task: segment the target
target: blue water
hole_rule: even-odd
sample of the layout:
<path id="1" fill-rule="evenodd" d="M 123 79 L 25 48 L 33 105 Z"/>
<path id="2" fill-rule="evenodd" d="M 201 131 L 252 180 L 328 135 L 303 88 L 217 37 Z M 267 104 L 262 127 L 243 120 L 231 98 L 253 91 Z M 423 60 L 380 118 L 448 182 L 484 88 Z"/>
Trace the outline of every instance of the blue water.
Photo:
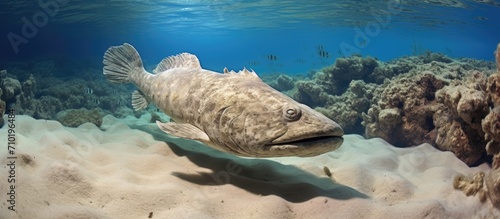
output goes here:
<path id="1" fill-rule="evenodd" d="M 490 5 L 472 1 L 452 1 L 455 5 L 441 5 L 433 1 L 408 1 L 404 4 L 392 0 L 358 1 L 275 1 L 271 0 L 233 1 L 183 0 L 171 1 L 121 1 L 43 0 L 39 1 L 17 0 L 5 0 L 0 3 L 0 37 L 0 69 L 7 62 L 65 58 L 101 62 L 104 51 L 110 46 L 128 42 L 136 47 L 148 66 L 153 66 L 164 57 L 182 52 L 189 52 L 197 55 L 204 68 L 220 71 L 225 67 L 237 70 L 245 67 L 254 69 L 258 74 L 275 73 L 299 74 L 333 64 L 336 58 L 357 53 L 367 56 L 372 56 L 384 61 L 415 53 L 412 49 L 412 45 L 419 47 L 418 54 L 426 50 L 444 53 L 452 57 L 466 57 L 489 60 L 493 60 L 492 53 L 500 38 L 500 1 L 490 1 Z M 318 53 L 319 45 L 328 53 L 328 57 L 321 57 Z M 21 43 L 13 39 L 13 35 L 23 39 Z M 277 56 L 277 60 L 268 60 L 269 55 Z M 30 25 L 35 28 L 22 33 Z"/>

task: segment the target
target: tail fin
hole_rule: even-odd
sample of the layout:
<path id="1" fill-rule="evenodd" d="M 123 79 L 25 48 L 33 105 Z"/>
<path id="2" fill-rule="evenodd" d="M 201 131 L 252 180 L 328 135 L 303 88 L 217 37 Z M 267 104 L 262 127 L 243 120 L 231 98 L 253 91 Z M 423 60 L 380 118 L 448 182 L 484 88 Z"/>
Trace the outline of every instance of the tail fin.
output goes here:
<path id="1" fill-rule="evenodd" d="M 130 44 L 124 43 L 123 45 L 110 47 L 104 54 L 103 63 L 104 64 L 103 73 L 109 81 L 116 83 L 130 83 L 131 81 L 130 74 L 142 73 L 145 71 L 140 56 L 134 47 Z"/>

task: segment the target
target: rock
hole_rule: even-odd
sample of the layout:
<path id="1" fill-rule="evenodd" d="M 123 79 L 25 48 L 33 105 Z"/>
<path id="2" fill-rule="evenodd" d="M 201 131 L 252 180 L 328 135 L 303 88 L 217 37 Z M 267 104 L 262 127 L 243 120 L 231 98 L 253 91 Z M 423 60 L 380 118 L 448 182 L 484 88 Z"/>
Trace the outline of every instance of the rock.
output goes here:
<path id="1" fill-rule="evenodd" d="M 65 126 L 72 127 L 77 127 L 83 124 L 84 123 L 89 122 L 94 124 L 99 127 L 101 126 L 102 122 L 102 116 L 99 111 L 98 109 L 88 110 L 83 108 L 81 109 L 76 109 L 65 111 L 63 111 L 57 114 L 56 117 L 59 122 Z"/>

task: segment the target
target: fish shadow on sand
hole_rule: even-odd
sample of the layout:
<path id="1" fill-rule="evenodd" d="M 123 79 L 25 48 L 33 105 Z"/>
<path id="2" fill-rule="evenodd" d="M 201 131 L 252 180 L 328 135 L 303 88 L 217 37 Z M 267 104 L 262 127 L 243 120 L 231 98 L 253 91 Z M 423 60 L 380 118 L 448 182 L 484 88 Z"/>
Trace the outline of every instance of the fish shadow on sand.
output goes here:
<path id="1" fill-rule="evenodd" d="M 337 183 L 325 175 L 325 177 L 319 177 L 301 169 L 291 165 L 285 165 L 272 160 L 255 158 L 243 158 L 215 150 L 198 142 L 179 138 L 171 137 L 154 126 L 150 125 L 143 125 L 139 126 L 131 126 L 131 128 L 141 130 L 146 132 L 152 134 L 155 140 L 167 142 L 172 151 L 178 156 L 185 156 L 192 162 L 200 167 L 209 169 L 212 172 L 199 172 L 191 174 L 178 172 L 173 172 L 172 175 L 192 183 L 204 186 L 214 186 L 230 184 L 245 190 L 254 194 L 265 196 L 270 195 L 276 195 L 290 202 L 297 203 L 304 202 L 316 197 L 326 197 L 334 199 L 343 200 L 355 198 L 369 198 L 368 196 L 352 188 Z"/>

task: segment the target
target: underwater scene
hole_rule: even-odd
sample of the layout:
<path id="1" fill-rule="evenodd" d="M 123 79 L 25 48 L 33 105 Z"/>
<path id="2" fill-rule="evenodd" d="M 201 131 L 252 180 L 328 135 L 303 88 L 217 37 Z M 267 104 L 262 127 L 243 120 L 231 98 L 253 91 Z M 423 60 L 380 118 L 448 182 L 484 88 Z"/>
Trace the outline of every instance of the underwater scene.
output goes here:
<path id="1" fill-rule="evenodd" d="M 0 213 L 0 219 L 131 218 L 485 218 L 500 218 L 500 0 L 309 0 L 111 0 L 93 1 L 71 0 L 2 0 L 0 4 Z"/>

